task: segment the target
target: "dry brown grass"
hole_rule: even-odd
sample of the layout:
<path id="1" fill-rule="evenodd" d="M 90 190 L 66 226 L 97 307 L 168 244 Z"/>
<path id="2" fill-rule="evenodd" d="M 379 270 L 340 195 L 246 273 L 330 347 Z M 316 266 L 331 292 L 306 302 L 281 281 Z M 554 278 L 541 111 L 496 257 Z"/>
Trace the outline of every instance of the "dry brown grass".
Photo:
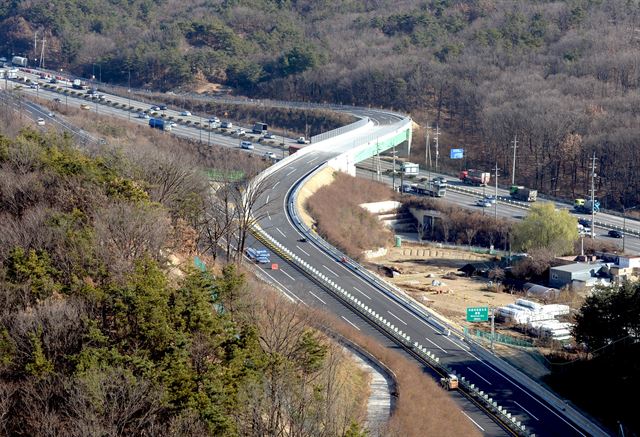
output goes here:
<path id="1" fill-rule="evenodd" d="M 346 174 L 337 172 L 333 183 L 321 188 L 308 199 L 306 207 L 316 222 L 317 229 L 320 235 L 349 255 L 354 258 L 360 257 L 362 251 L 386 246 L 391 243 L 392 234 L 374 215 L 358 206 L 362 203 L 394 199 L 394 194 L 390 188 L 383 184 L 353 177 Z"/>
<path id="2" fill-rule="evenodd" d="M 330 329 L 338 333 L 368 352 L 393 372 L 396 379 L 398 396 L 395 410 L 386 428 L 380 435 L 401 437 L 444 436 L 477 436 L 481 435 L 472 423 L 461 414 L 459 407 L 445 391 L 428 375 L 424 373 L 421 366 L 395 350 L 382 346 L 378 342 L 347 325 L 330 314 L 322 313 L 322 325 L 331 327 Z"/>

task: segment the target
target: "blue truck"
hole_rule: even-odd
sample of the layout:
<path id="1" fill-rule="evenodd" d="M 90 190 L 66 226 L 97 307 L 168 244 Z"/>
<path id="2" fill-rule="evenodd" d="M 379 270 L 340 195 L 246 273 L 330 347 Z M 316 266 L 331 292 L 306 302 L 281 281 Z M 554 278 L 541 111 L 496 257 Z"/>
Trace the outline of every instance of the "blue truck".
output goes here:
<path id="1" fill-rule="evenodd" d="M 166 131 L 171 131 L 171 125 L 166 121 L 162 119 L 152 118 L 149 121 L 149 125 L 150 127 L 160 129 Z"/>

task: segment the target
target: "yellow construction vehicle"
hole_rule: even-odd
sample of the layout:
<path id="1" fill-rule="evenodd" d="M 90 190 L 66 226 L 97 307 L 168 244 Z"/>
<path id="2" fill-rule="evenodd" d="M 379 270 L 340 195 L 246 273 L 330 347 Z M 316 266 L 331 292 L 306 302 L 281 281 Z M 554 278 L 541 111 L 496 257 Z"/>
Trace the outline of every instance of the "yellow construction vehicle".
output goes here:
<path id="1" fill-rule="evenodd" d="M 446 376 L 448 377 L 444 377 L 440 379 L 440 383 L 443 388 L 447 390 L 454 390 L 458 388 L 458 377 L 452 374 L 450 374 Z"/>

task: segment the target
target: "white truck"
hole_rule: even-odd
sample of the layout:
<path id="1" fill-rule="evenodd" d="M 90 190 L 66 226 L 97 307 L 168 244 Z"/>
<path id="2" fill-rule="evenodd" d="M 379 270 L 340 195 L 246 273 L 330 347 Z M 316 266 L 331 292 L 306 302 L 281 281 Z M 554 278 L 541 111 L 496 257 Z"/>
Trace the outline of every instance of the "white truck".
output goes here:
<path id="1" fill-rule="evenodd" d="M 401 166 L 401 171 L 405 174 L 403 175 L 411 176 L 415 176 L 419 174 L 419 165 L 415 163 L 407 162 L 403 162 Z"/>

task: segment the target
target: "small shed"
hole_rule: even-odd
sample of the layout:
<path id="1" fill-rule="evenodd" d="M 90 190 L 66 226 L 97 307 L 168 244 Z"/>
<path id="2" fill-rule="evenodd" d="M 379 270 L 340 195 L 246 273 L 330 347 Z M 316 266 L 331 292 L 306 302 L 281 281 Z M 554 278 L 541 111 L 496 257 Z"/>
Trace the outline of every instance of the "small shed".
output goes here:
<path id="1" fill-rule="evenodd" d="M 523 287 L 525 291 L 525 296 L 532 296 L 546 301 L 550 299 L 557 298 L 561 292 L 556 288 L 549 287 L 538 284 L 532 283 L 525 283 Z"/>
<path id="2" fill-rule="evenodd" d="M 583 263 L 575 263 L 571 264 L 565 265 L 550 268 L 549 277 L 549 286 L 559 289 L 566 286 L 579 285 L 592 285 L 595 283 L 594 279 L 598 277 L 602 268 L 607 265 L 603 263 L 595 263 L 591 264 Z"/>

